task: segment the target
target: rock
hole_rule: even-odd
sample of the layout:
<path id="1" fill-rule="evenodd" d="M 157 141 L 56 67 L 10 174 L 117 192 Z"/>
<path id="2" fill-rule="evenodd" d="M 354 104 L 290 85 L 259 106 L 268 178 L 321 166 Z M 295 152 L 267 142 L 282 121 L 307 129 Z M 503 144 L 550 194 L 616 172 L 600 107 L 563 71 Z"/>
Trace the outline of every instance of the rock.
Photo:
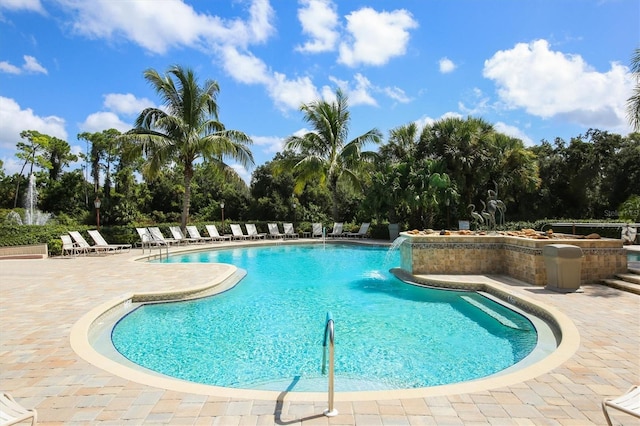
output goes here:
<path id="1" fill-rule="evenodd" d="M 588 235 L 584 238 L 589 239 L 600 239 L 601 237 L 600 235 L 596 233 L 593 233 Z"/>

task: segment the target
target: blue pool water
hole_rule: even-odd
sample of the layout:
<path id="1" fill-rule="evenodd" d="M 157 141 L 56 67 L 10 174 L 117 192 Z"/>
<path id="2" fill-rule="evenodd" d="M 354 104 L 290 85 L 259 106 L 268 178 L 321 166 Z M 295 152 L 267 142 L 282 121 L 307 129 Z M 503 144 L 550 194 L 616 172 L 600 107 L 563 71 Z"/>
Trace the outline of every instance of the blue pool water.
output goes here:
<path id="1" fill-rule="evenodd" d="M 629 253 L 627 254 L 628 262 L 640 262 L 640 253 L 633 252 L 635 253 Z"/>
<path id="2" fill-rule="evenodd" d="M 537 339 L 535 329 L 526 318 L 478 294 L 423 288 L 404 283 L 387 271 L 399 264 L 399 254 L 382 247 L 365 247 L 349 245 L 279 245 L 195 253 L 170 257 L 168 262 L 210 262 L 231 263 L 246 270 L 248 275 L 228 292 L 195 301 L 143 305 L 119 321 L 112 332 L 112 340 L 117 350 L 132 361 L 152 370 L 189 381 L 227 387 L 299 391 L 326 391 L 327 381 L 321 374 L 322 346 L 326 315 L 331 310 L 335 323 L 335 357 L 336 391 L 427 387 L 475 379 L 496 373 L 518 362 L 534 349 Z"/>

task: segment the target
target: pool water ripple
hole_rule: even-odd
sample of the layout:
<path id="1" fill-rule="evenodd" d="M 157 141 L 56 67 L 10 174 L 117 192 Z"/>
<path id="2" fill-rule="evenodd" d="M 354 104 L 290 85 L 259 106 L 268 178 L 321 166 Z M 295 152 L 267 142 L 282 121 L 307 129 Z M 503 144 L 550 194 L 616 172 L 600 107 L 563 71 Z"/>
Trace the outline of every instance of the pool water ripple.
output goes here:
<path id="1" fill-rule="evenodd" d="M 276 390 L 309 391 L 326 391 L 326 381 L 321 374 L 322 344 L 326 312 L 332 311 L 336 330 L 336 390 L 397 389 L 423 387 L 459 382 L 491 375 L 518 362 L 534 349 L 537 338 L 535 329 L 527 319 L 505 307 L 474 293 L 428 289 L 403 283 L 387 271 L 399 264 L 399 254 L 388 255 L 388 248 L 378 247 L 302 245 L 288 246 L 281 245 L 206 252 L 170 257 L 169 262 L 214 262 L 231 263 L 247 271 L 247 276 L 233 289 L 218 295 L 194 301 L 143 305 L 119 321 L 113 330 L 112 339 L 117 350 L 137 364 L 167 375 L 195 382 L 228 387 Z M 499 321 L 462 299 L 463 295 L 484 305 L 518 325 L 518 329 L 504 327 Z"/>

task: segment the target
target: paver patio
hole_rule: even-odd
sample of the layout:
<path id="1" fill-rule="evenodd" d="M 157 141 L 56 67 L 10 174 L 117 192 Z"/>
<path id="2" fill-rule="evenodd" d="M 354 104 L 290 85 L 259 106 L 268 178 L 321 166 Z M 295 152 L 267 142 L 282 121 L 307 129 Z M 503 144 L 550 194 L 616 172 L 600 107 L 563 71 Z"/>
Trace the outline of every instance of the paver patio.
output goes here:
<path id="1" fill-rule="evenodd" d="M 172 290 L 206 284 L 217 271 L 216 265 L 196 264 L 153 265 L 132 261 L 142 253 L 136 248 L 127 254 L 34 260 L 1 260 L 0 266 L 0 390 L 11 393 L 18 402 L 28 408 L 37 408 L 40 424 L 120 424 L 321 425 L 487 425 L 605 425 L 600 406 L 602 398 L 619 396 L 632 385 L 640 383 L 640 296 L 596 284 L 583 284 L 584 293 L 560 294 L 525 285 L 515 285 L 514 290 L 561 311 L 574 322 L 580 333 L 580 347 L 573 357 L 556 368 L 524 382 L 485 391 L 405 399 L 335 402 L 340 415 L 331 419 L 322 415 L 327 401 L 256 400 L 185 393 L 146 386 L 111 374 L 85 361 L 72 350 L 69 339 L 70 329 L 82 316 L 101 303 L 127 292 Z M 614 412 L 611 417 L 619 424 L 634 424 L 631 417 Z"/>

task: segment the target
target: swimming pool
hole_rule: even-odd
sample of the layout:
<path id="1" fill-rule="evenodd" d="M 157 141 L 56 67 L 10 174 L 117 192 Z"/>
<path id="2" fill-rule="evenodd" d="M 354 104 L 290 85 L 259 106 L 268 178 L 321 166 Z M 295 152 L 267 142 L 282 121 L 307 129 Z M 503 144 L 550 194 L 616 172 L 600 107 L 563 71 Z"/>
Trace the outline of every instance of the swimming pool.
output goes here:
<path id="1" fill-rule="evenodd" d="M 627 257 L 628 262 L 640 262 L 640 252 L 628 252 Z"/>
<path id="2" fill-rule="evenodd" d="M 407 285 L 387 272 L 399 263 L 399 255 L 383 247 L 361 247 L 349 245 L 282 245 L 193 253 L 170 257 L 168 262 L 213 262 L 232 263 L 248 271 L 247 276 L 234 288 L 222 294 L 194 301 L 143 305 L 121 319 L 113 329 L 112 340 L 116 349 L 133 362 L 166 375 L 194 382 L 219 386 L 268 390 L 319 391 L 326 389 L 326 380 L 320 373 L 325 316 L 328 310 L 333 313 L 336 329 L 336 391 L 418 388 L 465 381 L 494 374 L 518 362 L 531 352 L 537 341 L 535 329 L 526 318 L 476 293 L 436 290 Z"/>

